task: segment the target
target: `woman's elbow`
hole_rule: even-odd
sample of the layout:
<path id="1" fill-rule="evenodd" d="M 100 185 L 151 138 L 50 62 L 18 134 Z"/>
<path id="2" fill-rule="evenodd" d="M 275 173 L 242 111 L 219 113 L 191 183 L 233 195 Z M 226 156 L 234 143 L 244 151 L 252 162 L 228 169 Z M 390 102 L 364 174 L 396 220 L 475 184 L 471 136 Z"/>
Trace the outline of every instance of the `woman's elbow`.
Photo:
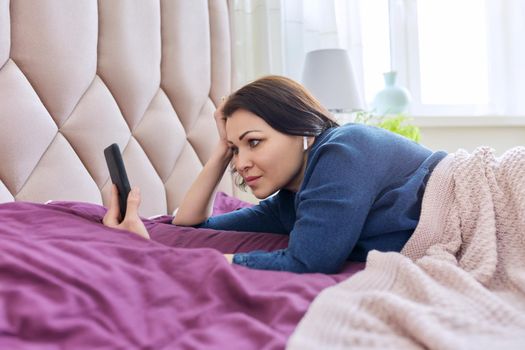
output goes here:
<path id="1" fill-rule="evenodd" d="M 202 224 L 206 221 L 206 219 L 202 220 L 190 220 L 192 221 L 184 220 L 179 218 L 178 219 L 176 215 L 171 222 L 174 225 L 184 227 L 193 227 L 198 226 Z"/>

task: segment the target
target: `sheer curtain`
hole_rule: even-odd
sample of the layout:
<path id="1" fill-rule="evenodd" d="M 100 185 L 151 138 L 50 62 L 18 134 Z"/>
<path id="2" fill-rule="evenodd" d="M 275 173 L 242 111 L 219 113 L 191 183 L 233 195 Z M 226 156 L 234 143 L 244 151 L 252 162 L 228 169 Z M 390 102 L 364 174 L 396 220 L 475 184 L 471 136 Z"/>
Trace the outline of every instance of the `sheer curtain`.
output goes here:
<path id="1" fill-rule="evenodd" d="M 519 0 L 487 0 L 489 27 L 488 47 L 489 69 L 489 80 L 490 108 L 496 115 L 519 116 L 525 116 L 525 42 L 522 38 L 525 34 L 525 1 Z"/>
<path id="2" fill-rule="evenodd" d="M 236 75 L 236 85 L 240 86 L 254 79 L 267 74 L 277 74 L 287 76 L 300 82 L 305 57 L 307 52 L 318 49 L 335 48 L 348 49 L 357 76 L 358 84 L 363 85 L 362 67 L 361 38 L 360 32 L 358 0 L 233 0 L 234 52 Z"/>
<path id="3" fill-rule="evenodd" d="M 233 49 L 234 71 L 234 88 L 237 88 L 261 76 L 272 74 L 283 75 L 284 58 L 283 51 L 282 20 L 282 9 L 280 0 L 230 0 L 232 4 L 231 9 L 231 16 L 233 20 Z"/>

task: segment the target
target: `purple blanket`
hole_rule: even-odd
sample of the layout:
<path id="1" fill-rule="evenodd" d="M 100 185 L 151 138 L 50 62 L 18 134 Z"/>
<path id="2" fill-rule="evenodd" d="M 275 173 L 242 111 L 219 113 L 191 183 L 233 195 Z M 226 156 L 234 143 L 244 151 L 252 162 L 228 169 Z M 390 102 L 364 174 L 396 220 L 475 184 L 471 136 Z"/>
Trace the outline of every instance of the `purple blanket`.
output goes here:
<path id="1" fill-rule="evenodd" d="M 107 228 L 100 223 L 105 211 L 103 207 L 85 203 L 61 202 L 45 205 L 18 202 L 0 205 L 0 349 L 249 349 L 281 349 L 314 298 L 320 291 L 348 277 L 364 265 L 350 263 L 340 275 L 307 274 L 253 270 L 228 264 L 220 252 L 228 253 L 261 249 L 277 249 L 287 246 L 287 237 L 278 235 L 228 232 L 176 227 L 169 224 L 171 217 L 145 221 L 153 240 L 148 241 L 128 232 Z"/>

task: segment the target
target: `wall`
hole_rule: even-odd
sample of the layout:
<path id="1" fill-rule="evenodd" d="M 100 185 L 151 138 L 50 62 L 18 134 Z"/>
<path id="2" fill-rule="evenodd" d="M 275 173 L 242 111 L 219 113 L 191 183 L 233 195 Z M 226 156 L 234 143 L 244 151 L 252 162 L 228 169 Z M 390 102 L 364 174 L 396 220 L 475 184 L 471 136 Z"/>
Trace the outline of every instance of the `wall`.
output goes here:
<path id="1" fill-rule="evenodd" d="M 444 150 L 449 152 L 453 152 L 460 148 L 470 151 L 479 146 L 489 146 L 495 149 L 496 153 L 500 156 L 505 150 L 520 145 L 525 147 L 525 118 L 521 117 L 420 117 L 414 119 L 414 124 L 420 127 L 422 135 L 421 143 L 427 147 L 434 150 Z"/>

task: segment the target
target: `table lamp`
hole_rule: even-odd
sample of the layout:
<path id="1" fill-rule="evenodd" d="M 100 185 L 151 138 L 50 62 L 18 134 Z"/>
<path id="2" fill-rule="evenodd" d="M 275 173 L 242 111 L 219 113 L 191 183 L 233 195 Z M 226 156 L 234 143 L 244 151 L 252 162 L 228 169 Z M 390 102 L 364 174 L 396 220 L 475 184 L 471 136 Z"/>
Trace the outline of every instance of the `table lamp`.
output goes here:
<path id="1" fill-rule="evenodd" d="M 326 108 L 333 113 L 347 113 L 352 111 L 365 109 L 365 104 L 362 98 L 356 82 L 355 74 L 348 55 L 347 51 L 343 49 L 322 49 L 308 52 L 305 60 L 302 77 L 302 83 L 321 103 Z"/>

